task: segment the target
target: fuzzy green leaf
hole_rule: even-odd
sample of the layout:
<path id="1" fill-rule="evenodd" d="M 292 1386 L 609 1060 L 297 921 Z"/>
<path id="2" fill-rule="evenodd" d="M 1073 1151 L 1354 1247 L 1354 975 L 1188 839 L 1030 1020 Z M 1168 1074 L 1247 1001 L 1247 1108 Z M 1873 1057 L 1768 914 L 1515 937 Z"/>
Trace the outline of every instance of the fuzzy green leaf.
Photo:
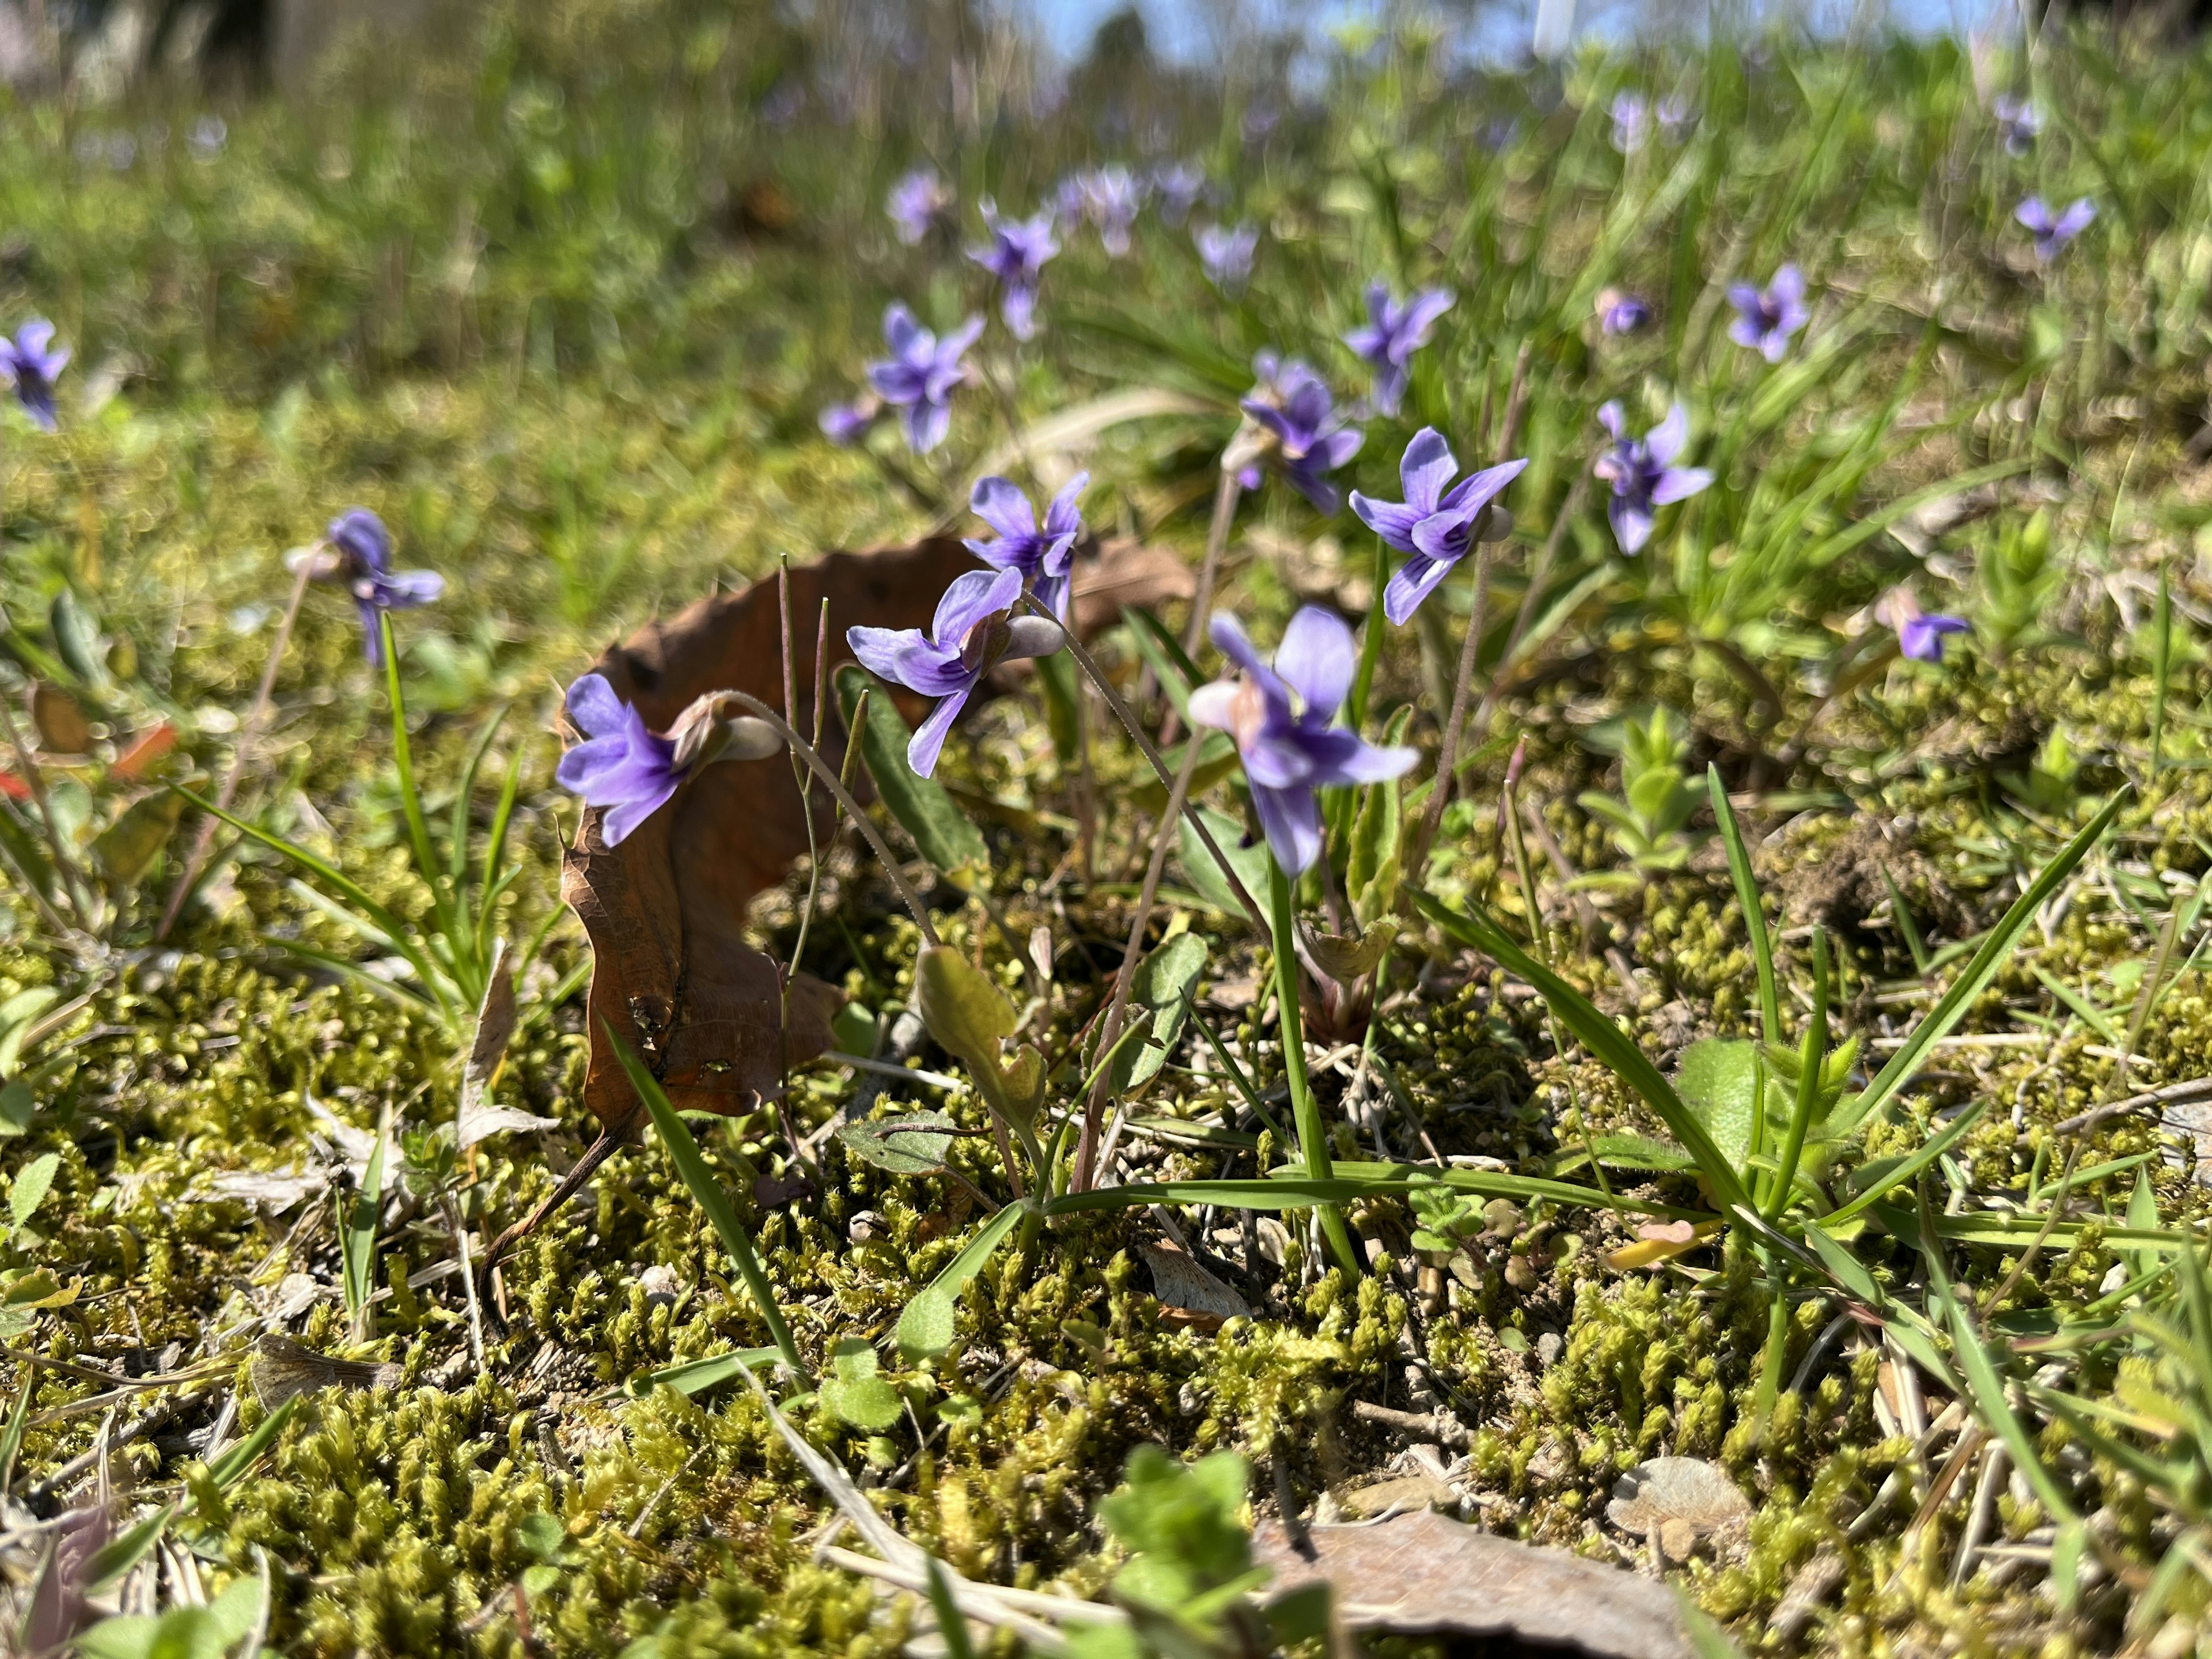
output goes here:
<path id="1" fill-rule="evenodd" d="M 963 886 L 988 880 L 990 852 L 982 836 L 940 783 L 915 775 L 906 757 L 912 734 L 889 695 L 878 685 L 868 698 L 865 720 L 857 736 L 864 761 L 884 805 L 912 838 L 920 854 L 941 872 Z M 848 725 L 854 721 L 861 695 L 872 683 L 865 671 L 849 665 L 837 672 L 838 692 Z"/>

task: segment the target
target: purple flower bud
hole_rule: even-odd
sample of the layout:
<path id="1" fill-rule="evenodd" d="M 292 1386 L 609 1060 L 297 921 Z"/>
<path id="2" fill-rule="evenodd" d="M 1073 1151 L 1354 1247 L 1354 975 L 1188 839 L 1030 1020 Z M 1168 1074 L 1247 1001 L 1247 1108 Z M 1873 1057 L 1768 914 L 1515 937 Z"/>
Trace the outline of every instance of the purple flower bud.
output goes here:
<path id="1" fill-rule="evenodd" d="M 1321 514 L 1334 514 L 1340 502 L 1337 489 L 1325 477 L 1352 459 L 1362 446 L 1363 434 L 1343 427 L 1335 414 L 1329 387 L 1300 360 L 1278 361 L 1273 353 L 1262 352 L 1254 361 L 1259 383 L 1239 405 L 1251 422 L 1248 430 L 1260 448 L 1256 456 L 1224 459 L 1243 478 L 1257 459 L 1273 459 L 1286 478 Z"/>
<path id="2" fill-rule="evenodd" d="M 363 631 L 365 659 L 372 667 L 382 666 L 380 613 L 425 606 L 441 596 L 446 582 L 437 573 L 391 569 L 392 543 L 388 531 L 376 514 L 365 508 L 353 507 L 329 524 L 327 537 L 336 557 L 315 568 L 318 579 L 343 580 L 353 598 Z"/>
<path id="3" fill-rule="evenodd" d="M 920 167 L 906 173 L 894 185 L 887 199 L 886 210 L 899 240 L 906 246 L 918 246 L 946 219 L 955 200 L 951 192 L 933 167 Z"/>
<path id="4" fill-rule="evenodd" d="M 1626 334 L 1637 331 L 1650 322 L 1652 313 L 1650 305 L 1638 295 L 1610 288 L 1601 292 L 1597 298 L 1596 306 L 1601 332 L 1608 336 Z"/>
<path id="5" fill-rule="evenodd" d="M 822 409 L 817 419 L 821 430 L 832 443 L 844 447 L 856 442 L 873 423 L 882 411 L 882 401 L 870 393 L 848 404 L 833 404 Z"/>
<path id="6" fill-rule="evenodd" d="M 861 664 L 880 678 L 939 701 L 910 740 L 908 759 L 915 773 L 924 777 L 933 775 L 951 725 L 980 682 L 1003 659 L 1051 654 L 1065 642 L 1060 625 L 1043 617 L 1011 615 L 1022 592 L 1023 575 L 1018 568 L 966 572 L 953 580 L 940 600 L 930 630 L 854 627 L 848 629 L 848 643 Z"/>
<path id="7" fill-rule="evenodd" d="M 2096 217 L 2096 204 L 2087 197 L 2077 198 L 2056 219 L 2039 196 L 2031 196 L 2021 201 L 2014 216 L 2032 233 L 2036 258 L 2044 264 L 2051 261 Z"/>
<path id="8" fill-rule="evenodd" d="M 1211 622 L 1211 638 L 1239 672 L 1194 690 L 1188 704 L 1192 725 L 1228 732 L 1236 740 L 1261 825 L 1277 864 L 1294 877 L 1310 866 L 1322 851 L 1321 818 L 1316 788 L 1384 781 L 1404 775 L 1418 758 L 1415 750 L 1370 745 L 1353 731 L 1331 724 L 1353 680 L 1357 659 L 1351 630 L 1341 619 L 1318 607 L 1306 606 L 1291 619 L 1271 666 L 1261 660 L 1234 616 L 1218 612 Z"/>
<path id="9" fill-rule="evenodd" d="M 1625 434 L 1623 412 L 1619 402 L 1607 402 L 1598 414 L 1614 441 L 1611 449 L 1597 457 L 1592 470 L 1611 484 L 1613 495 L 1607 511 L 1621 552 L 1633 556 L 1645 545 L 1654 526 L 1656 508 L 1696 495 L 1710 486 L 1714 476 L 1708 469 L 1678 467 L 1672 465 L 1687 443 L 1687 412 L 1677 403 L 1663 422 L 1643 438 L 1631 439 Z"/>
<path id="10" fill-rule="evenodd" d="M 1729 337 L 1740 344 L 1760 351 L 1769 363 L 1778 363 L 1788 351 L 1790 337 L 1808 322 L 1810 314 L 1802 303 L 1804 287 L 1802 273 L 1793 263 L 1781 266 L 1765 291 L 1742 283 L 1729 287 L 1727 298 L 1739 314 L 1729 328 Z"/>
<path id="11" fill-rule="evenodd" d="M 1528 464 L 1518 459 L 1477 472 L 1447 489 L 1459 469 L 1445 439 L 1433 428 L 1424 428 L 1407 446 L 1400 468 L 1406 496 L 1402 504 L 1377 501 L 1355 490 L 1349 498 L 1352 510 L 1390 546 L 1409 556 L 1382 595 L 1384 614 L 1394 625 L 1403 625 L 1478 540 L 1497 540 L 1510 531 L 1511 518 L 1490 505 Z"/>
<path id="12" fill-rule="evenodd" d="M 1623 155 L 1631 155 L 1641 149 L 1648 139 L 1650 125 L 1650 106 L 1642 96 L 1632 92 L 1624 92 L 1616 96 L 1611 106 L 1612 141 L 1614 148 Z"/>
<path id="13" fill-rule="evenodd" d="M 1194 241 L 1202 266 L 1210 282 L 1226 297 L 1241 294 L 1249 279 L 1259 236 L 1255 228 L 1241 224 L 1233 228 L 1202 225 L 1194 232 Z"/>
<path id="14" fill-rule="evenodd" d="M 969 371 L 961 359 L 984 328 L 981 317 L 971 317 L 941 341 L 930 331 L 921 327 L 903 303 L 893 302 L 884 314 L 884 334 L 892 356 L 867 365 L 868 379 L 885 404 L 900 410 L 908 444 L 916 453 L 927 453 L 941 442 L 950 428 L 951 393 L 968 379 Z"/>
<path id="15" fill-rule="evenodd" d="M 1053 214 L 1048 210 L 1026 221 L 1000 218 L 994 204 L 987 198 L 981 205 L 982 215 L 993 240 L 987 245 L 969 248 L 969 258 L 997 277 L 1001 286 L 1001 318 L 1018 339 L 1027 340 L 1035 335 L 1034 310 L 1042 266 L 1060 250 L 1053 233 Z"/>
<path id="16" fill-rule="evenodd" d="M 1365 296 L 1370 319 L 1369 325 L 1344 336 L 1345 343 L 1375 370 L 1372 400 L 1376 412 L 1389 416 L 1397 414 L 1408 379 L 1407 364 L 1413 351 L 1424 345 L 1436 320 L 1453 306 L 1455 295 L 1444 289 L 1419 291 L 1401 305 L 1392 299 L 1388 284 L 1379 278 L 1369 283 Z"/>
<path id="17" fill-rule="evenodd" d="M 2024 157 L 2031 152 L 2043 125 L 2042 117 L 2031 100 L 2000 94 L 1994 100 L 1993 111 L 2005 150 L 2014 157 Z"/>
<path id="18" fill-rule="evenodd" d="M 1943 661 L 1945 636 L 1970 631 L 1966 621 L 1950 615 L 1923 613 L 1911 590 L 1901 586 L 1887 591 L 1872 608 L 1875 618 L 1895 629 L 1901 655 L 1912 659 L 1936 665 Z"/>
<path id="19" fill-rule="evenodd" d="M 1208 194 L 1208 182 L 1204 170 L 1194 162 L 1182 161 L 1160 165 L 1152 172 L 1150 183 L 1158 198 L 1161 219 L 1171 226 L 1180 226 L 1200 201 Z"/>
<path id="20" fill-rule="evenodd" d="M 1090 480 L 1085 471 L 1072 477 L 1048 505 L 1041 531 L 1028 497 L 1007 478 L 990 476 L 979 481 L 971 494 L 971 509 L 1000 534 L 998 540 L 967 539 L 963 544 L 989 566 L 1020 574 L 1036 602 L 1065 622 L 1068 619 L 1073 547 L 1085 529 L 1077 501 Z"/>
<path id="21" fill-rule="evenodd" d="M 1084 214 L 1098 230 L 1103 247 L 1110 258 L 1120 258 L 1130 252 L 1132 229 L 1142 202 L 1143 188 L 1127 167 L 1115 164 L 1091 170 L 1080 176 L 1079 185 Z"/>
<path id="22" fill-rule="evenodd" d="M 42 318 L 34 318 L 23 324 L 12 341 L 0 335 L 0 381 L 14 390 L 17 401 L 33 423 L 49 434 L 58 429 L 53 384 L 71 358 L 68 348 L 51 349 L 55 326 Z"/>

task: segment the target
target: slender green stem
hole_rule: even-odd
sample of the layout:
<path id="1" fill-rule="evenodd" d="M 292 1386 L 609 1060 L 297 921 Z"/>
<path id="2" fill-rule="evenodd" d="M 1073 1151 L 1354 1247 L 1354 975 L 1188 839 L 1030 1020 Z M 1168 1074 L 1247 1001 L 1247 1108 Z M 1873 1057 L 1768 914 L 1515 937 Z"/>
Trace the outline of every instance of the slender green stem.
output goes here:
<path id="1" fill-rule="evenodd" d="M 1824 930 L 1815 929 L 1814 935 L 1814 1001 L 1800 1049 L 1800 1069 L 1795 1108 L 1779 1157 L 1773 1188 L 1768 1194 L 1763 1213 L 1768 1223 L 1776 1222 L 1788 1205 L 1810 1124 L 1818 1107 L 1828 1036 L 1829 957 Z"/>
<path id="2" fill-rule="evenodd" d="M 400 683 L 395 637 L 389 611 L 378 611 L 378 624 L 388 696 L 395 762 L 402 806 L 414 855 L 422 878 L 429 889 L 438 931 L 451 940 L 454 936 L 449 903 L 438 861 L 433 851 L 412 763 Z"/>
<path id="3" fill-rule="evenodd" d="M 1269 860 L 1279 1026 L 1293 1116 L 1307 1176 L 1315 1180 L 1330 1180 L 1333 1171 L 1326 1133 L 1306 1071 L 1301 1023 L 1291 880 L 1271 857 Z M 1333 1254 L 1350 1278 L 1360 1278 L 1363 1267 L 1340 1208 L 1331 1202 L 1320 1206 L 1322 1228 Z"/>
<path id="4" fill-rule="evenodd" d="M 1360 656 L 1348 704 L 1348 715 L 1352 728 L 1357 732 L 1364 726 L 1370 699 L 1372 683 L 1377 668 L 1386 619 L 1382 608 L 1382 597 L 1389 575 L 1389 545 L 1377 536 L 1372 575 L 1372 598 L 1363 638 Z"/>

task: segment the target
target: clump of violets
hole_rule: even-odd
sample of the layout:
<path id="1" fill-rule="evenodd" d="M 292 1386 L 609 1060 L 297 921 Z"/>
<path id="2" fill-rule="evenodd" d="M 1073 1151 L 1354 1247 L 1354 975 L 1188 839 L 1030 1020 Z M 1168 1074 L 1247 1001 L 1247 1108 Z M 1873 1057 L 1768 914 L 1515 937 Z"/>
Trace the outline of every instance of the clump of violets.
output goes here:
<path id="1" fill-rule="evenodd" d="M 942 339 L 920 325 L 905 305 L 894 301 L 884 312 L 884 333 L 891 357 L 868 364 L 866 373 L 878 400 L 872 406 L 866 398 L 823 412 L 822 428 L 836 441 L 848 441 L 885 407 L 899 410 L 908 445 L 917 453 L 927 453 L 943 441 L 950 428 L 951 394 L 969 375 L 963 356 L 981 332 L 983 319 L 972 316 Z"/>
<path id="2" fill-rule="evenodd" d="M 1158 165 L 1150 175 L 1150 185 L 1157 198 L 1161 219 L 1171 227 L 1180 227 L 1208 191 L 1208 180 L 1203 169 L 1193 161 L 1182 161 Z"/>
<path id="3" fill-rule="evenodd" d="M 349 508 L 328 525 L 325 543 L 304 554 L 313 580 L 343 582 L 354 600 L 364 637 L 364 656 L 372 668 L 383 665 L 380 617 L 383 612 L 418 608 L 436 600 L 443 592 L 445 578 L 434 572 L 392 570 L 392 545 L 388 530 L 375 513 L 359 507 Z"/>
<path id="4" fill-rule="evenodd" d="M 1242 224 L 1234 227 L 1201 226 L 1194 233 L 1194 242 L 1204 271 L 1213 286 L 1225 296 L 1232 297 L 1243 292 L 1250 276 L 1258 241 L 1258 230 L 1250 225 Z"/>
<path id="5" fill-rule="evenodd" d="M 2021 158 L 2031 153 L 2042 128 L 2042 117 L 2032 100 L 2000 94 L 1994 100 L 1993 110 L 2002 143 L 2008 154 Z"/>
<path id="6" fill-rule="evenodd" d="M 52 434 L 58 428 L 53 386 L 71 357 L 68 348 L 53 349 L 54 325 L 41 317 L 23 323 L 12 340 L 0 334 L 0 381 L 11 389 L 27 417 L 42 430 Z"/>
<path id="7" fill-rule="evenodd" d="M 1592 470 L 1612 486 L 1613 496 L 1607 513 L 1621 552 L 1632 556 L 1645 545 L 1655 525 L 1656 508 L 1689 498 L 1709 487 L 1714 477 L 1709 469 L 1674 465 L 1687 443 L 1687 413 L 1679 403 L 1672 406 L 1665 420 L 1640 439 L 1626 435 L 1622 406 L 1614 400 L 1601 406 L 1598 416 L 1613 441 L 1611 447 L 1597 458 Z"/>
<path id="8" fill-rule="evenodd" d="M 1770 364 L 1778 363 L 1788 350 L 1791 337 L 1806 325 L 1810 315 L 1803 302 L 1804 285 L 1802 273 L 1793 263 L 1782 265 L 1764 290 L 1746 283 L 1730 286 L 1727 298 L 1739 314 L 1729 328 L 1729 337 L 1740 344 L 1759 351 Z"/>
<path id="9" fill-rule="evenodd" d="M 2015 218 L 2033 236 L 2036 259 L 2046 264 L 2055 259 L 2066 246 L 2094 220 L 2097 210 L 2094 202 L 2087 197 L 2078 198 L 2055 217 L 2040 197 L 2032 195 L 2022 201 L 2015 210 Z"/>
<path id="10" fill-rule="evenodd" d="M 951 581 L 940 600 L 930 630 L 854 627 L 848 630 L 848 642 L 860 662 L 879 678 L 939 701 L 909 741 L 908 761 L 918 776 L 932 776 L 952 724 L 982 678 L 1002 660 L 1048 655 L 1066 641 L 1059 623 L 1046 617 L 1012 615 L 1022 592 L 1024 578 L 1018 568 L 967 572 Z"/>
<path id="11" fill-rule="evenodd" d="M 1212 618 L 1211 637 L 1237 672 L 1193 690 L 1188 707 L 1192 725 L 1227 732 L 1237 743 L 1261 829 L 1278 866 L 1289 875 L 1297 876 L 1312 865 L 1322 850 L 1322 826 L 1316 789 L 1388 781 L 1405 774 L 1418 758 L 1414 749 L 1372 746 L 1350 729 L 1332 724 L 1354 680 L 1356 653 L 1351 630 L 1342 620 L 1317 606 L 1305 606 L 1292 617 L 1271 665 L 1261 659 L 1235 617 L 1223 612 Z"/>
<path id="12" fill-rule="evenodd" d="M 1261 462 L 1272 460 L 1285 477 L 1322 514 L 1334 514 L 1340 501 L 1337 487 L 1325 477 L 1351 459 L 1360 448 L 1364 434 L 1344 425 L 1334 411 L 1333 397 L 1326 383 L 1304 361 L 1277 359 L 1273 353 L 1262 352 L 1254 360 L 1258 383 L 1240 404 L 1248 422 L 1222 460 L 1248 489 L 1256 486 Z"/>
<path id="13" fill-rule="evenodd" d="M 1943 660 L 1945 637 L 1969 632 L 1969 624 L 1962 618 L 1942 613 L 1924 613 L 1911 590 L 1899 586 L 1884 594 L 1873 609 L 1875 619 L 1895 630 L 1901 655 L 1915 660 L 1938 665 Z"/>
<path id="14" fill-rule="evenodd" d="M 1607 337 L 1637 332 L 1650 321 L 1653 313 L 1650 306 L 1638 295 L 1616 289 L 1609 288 L 1601 291 L 1596 300 L 1595 307 L 1601 332 Z"/>
<path id="15" fill-rule="evenodd" d="M 1035 601 L 1065 623 L 1068 620 L 1073 550 L 1085 528 L 1078 501 L 1091 477 L 1086 471 L 1076 473 L 1049 502 L 1041 529 L 1028 496 L 1008 479 L 994 476 L 979 480 L 971 495 L 970 508 L 998 533 L 998 540 L 965 539 L 965 546 L 988 565 L 1019 574 Z"/>
<path id="16" fill-rule="evenodd" d="M 578 678 L 568 690 L 564 705 L 568 719 L 584 739 L 564 752 L 555 774 L 560 785 L 603 811 L 599 835 L 606 848 L 617 847 L 669 799 L 690 774 L 720 759 L 763 759 L 783 747 L 781 737 L 769 723 L 726 707 L 720 694 L 709 693 L 690 705 L 665 735 L 652 732 L 635 708 L 621 701 L 605 676 L 592 672 Z"/>
<path id="17" fill-rule="evenodd" d="M 1130 252 L 1132 230 L 1143 198 L 1142 186 L 1127 167 L 1113 164 L 1092 169 L 1080 176 L 1081 199 L 1085 214 L 1098 231 L 1103 246 L 1109 257 L 1120 259 Z"/>
<path id="18" fill-rule="evenodd" d="M 1000 287 L 1001 318 L 1016 338 L 1027 341 L 1035 334 L 1034 312 L 1043 265 L 1060 250 L 1054 234 L 1054 214 L 1048 209 L 1027 221 L 1000 216 L 991 201 L 981 204 L 981 213 L 992 240 L 986 245 L 970 247 L 968 257 L 997 278 Z"/>
<path id="19" fill-rule="evenodd" d="M 887 198 L 886 210 L 898 240 L 907 246 L 918 246 L 947 222 L 955 200 L 951 191 L 933 168 L 925 166 L 910 170 L 895 183 Z"/>
<path id="20" fill-rule="evenodd" d="M 1370 324 L 1343 337 L 1346 344 L 1374 370 L 1371 404 L 1378 413 L 1389 417 L 1397 414 L 1409 377 L 1408 364 L 1413 353 L 1426 343 L 1435 322 L 1454 305 L 1455 296 L 1449 289 L 1419 290 L 1401 304 L 1393 299 L 1387 283 L 1379 278 L 1370 283 L 1365 293 Z"/>
<path id="21" fill-rule="evenodd" d="M 1408 445 L 1401 462 L 1404 502 L 1381 501 L 1354 490 L 1349 498 L 1353 512 L 1389 546 L 1409 556 L 1385 587 L 1383 613 L 1394 625 L 1403 625 L 1479 540 L 1498 540 L 1510 532 L 1511 516 L 1491 504 L 1528 465 L 1527 459 L 1513 459 L 1474 473 L 1453 486 L 1459 465 L 1443 436 L 1433 428 L 1424 428 Z"/>
<path id="22" fill-rule="evenodd" d="M 1611 106 L 1612 140 L 1614 148 L 1623 155 L 1632 155 L 1641 149 L 1648 140 L 1650 126 L 1650 108 L 1645 99 L 1634 92 L 1623 92 L 1615 97 Z"/>

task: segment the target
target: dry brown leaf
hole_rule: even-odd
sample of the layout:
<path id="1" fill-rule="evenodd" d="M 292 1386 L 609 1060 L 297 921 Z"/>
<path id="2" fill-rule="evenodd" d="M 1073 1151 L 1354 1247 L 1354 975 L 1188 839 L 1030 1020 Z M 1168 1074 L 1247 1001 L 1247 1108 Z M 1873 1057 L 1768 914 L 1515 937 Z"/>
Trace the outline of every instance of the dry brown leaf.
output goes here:
<path id="1" fill-rule="evenodd" d="M 1366 1519 L 1415 1510 L 1458 1508 L 1458 1495 L 1447 1482 L 1433 1475 L 1419 1474 L 1383 1479 L 1340 1492 L 1339 1501 L 1346 1514 L 1356 1518 Z"/>
<path id="2" fill-rule="evenodd" d="M 249 1373 L 257 1397 L 264 1409 L 272 1410 L 293 1395 L 331 1387 L 366 1389 L 397 1387 L 404 1371 L 398 1363 L 355 1361 L 323 1355 L 282 1334 L 268 1332 L 257 1340 Z"/>
<path id="3" fill-rule="evenodd" d="M 1662 1550 L 1670 1559 L 1685 1559 L 1699 1538 L 1747 1522 L 1752 1505 L 1728 1474 L 1717 1465 L 1696 1457 L 1663 1456 L 1645 1461 L 1619 1478 L 1607 1506 L 1607 1516 L 1619 1527 L 1641 1539 L 1657 1530 Z"/>
<path id="4" fill-rule="evenodd" d="M 69 692 L 43 682 L 33 681 L 30 695 L 30 714 L 43 749 L 52 755 L 81 756 L 89 751 L 93 740 L 90 726 L 80 705 Z"/>
<path id="5" fill-rule="evenodd" d="M 1218 1328 L 1226 1318 L 1250 1318 L 1252 1310 L 1237 1291 L 1182 1251 L 1141 1243 L 1136 1248 L 1152 1272 L 1155 1294 L 1165 1311 L 1168 1322 L 1204 1328 Z"/>
<path id="6" fill-rule="evenodd" d="M 1338 1612 L 1351 1628 L 1407 1634 L 1448 1634 L 1517 1640 L 1518 1644 L 1604 1659 L 1690 1659 L 1693 1652 L 1672 1593 L 1661 1583 L 1559 1550 L 1493 1536 L 1431 1511 L 1421 1510 L 1371 1524 L 1309 1527 L 1304 1547 L 1291 1542 L 1279 1520 L 1263 1522 L 1255 1533 L 1255 1559 L 1275 1570 L 1271 1594 L 1327 1579 L 1334 1588 Z"/>
<path id="7" fill-rule="evenodd" d="M 639 1110 L 634 1094 L 603 1038 L 602 1021 L 645 1058 L 679 1109 L 746 1111 L 780 1085 L 786 1058 L 775 964 L 741 937 L 746 906 L 807 849 L 806 823 L 787 756 L 720 763 L 696 775 L 672 801 L 611 851 L 599 841 L 598 811 L 588 810 L 564 867 L 563 894 L 582 918 L 595 952 L 588 1010 L 592 1044 L 584 1101 L 604 1125 L 628 1124 Z M 776 708 L 783 707 L 781 623 L 777 581 L 770 576 L 737 593 L 714 596 L 636 632 L 594 665 L 653 730 L 664 731 L 696 697 L 718 690 L 745 690 Z M 800 731 L 812 731 L 816 632 L 825 598 L 829 605 L 825 677 L 852 657 L 845 639 L 850 626 L 927 627 L 945 587 L 978 562 L 958 538 L 938 536 L 903 548 L 835 552 L 789 573 L 793 669 Z M 1118 621 L 1122 604 L 1157 605 L 1191 588 L 1190 571 L 1171 551 L 1119 541 L 1075 563 L 1075 617 L 1085 633 Z M 789 1060 L 809 1060 L 830 1046 L 829 1022 L 839 994 L 804 975 L 793 985 Z M 822 750 L 833 765 L 842 750 L 842 733 L 826 721 Z M 814 791 L 820 834 L 832 821 L 824 791 Z M 918 720 L 923 705 L 902 693 L 903 712 Z"/>

